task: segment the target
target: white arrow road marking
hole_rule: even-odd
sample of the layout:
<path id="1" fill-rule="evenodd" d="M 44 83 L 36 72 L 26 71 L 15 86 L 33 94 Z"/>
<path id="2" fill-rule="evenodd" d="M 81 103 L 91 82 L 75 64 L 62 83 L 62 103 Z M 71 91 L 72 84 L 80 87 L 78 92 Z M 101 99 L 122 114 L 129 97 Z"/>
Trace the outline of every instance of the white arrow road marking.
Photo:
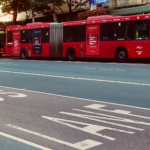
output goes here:
<path id="1" fill-rule="evenodd" d="M 147 119 L 150 119 L 150 117 L 143 116 L 132 114 L 131 115 L 131 111 L 120 110 L 118 109 L 114 110 L 110 110 L 102 109 L 101 108 L 105 107 L 108 105 L 95 104 L 91 104 L 93 105 L 83 106 L 86 108 L 90 108 L 91 109 L 103 111 L 108 112 L 120 114 L 131 116 L 136 117 Z"/>
<path id="2" fill-rule="evenodd" d="M 142 122 L 138 121 L 125 118 L 113 116 L 99 113 L 95 113 L 95 112 L 88 111 L 77 109 L 73 109 L 73 110 L 81 112 L 88 113 L 101 116 L 106 116 L 104 117 L 97 117 L 100 118 L 107 120 L 113 120 L 123 122 L 132 123 L 137 124 L 150 125 L 150 123 L 144 122 Z"/>
<path id="3" fill-rule="evenodd" d="M 112 130 L 113 131 L 126 133 L 130 134 L 134 134 L 134 132 L 127 131 L 123 130 L 118 130 L 120 129 L 113 128 L 102 126 L 90 124 L 82 122 L 72 121 L 73 120 L 68 120 L 57 118 L 49 117 L 45 116 L 41 116 L 44 118 L 58 123 L 63 125 L 71 127 L 75 129 L 81 130 L 81 131 L 85 132 L 98 136 L 105 138 L 109 140 L 115 140 L 115 138 L 112 138 L 112 137 L 97 133 L 98 131 L 107 130 L 105 129 L 110 130 Z M 85 125 L 85 127 L 80 127 L 70 124 L 69 123 L 73 123 L 80 125 Z M 65 122 L 70 122 L 68 123 L 67 123 Z"/>
<path id="4" fill-rule="evenodd" d="M 45 135 L 32 131 L 19 127 L 9 124 L 6 125 L 8 126 L 15 129 L 29 133 L 43 138 L 56 142 L 62 144 L 67 145 L 67 146 L 75 148 L 80 150 L 84 150 L 100 145 L 104 144 L 103 143 L 88 139 L 74 144 L 67 142 L 51 137 L 50 137 L 46 135 Z"/>
<path id="5" fill-rule="evenodd" d="M 60 113 L 68 115 L 77 117 L 86 119 L 95 121 L 99 122 L 103 122 L 104 123 L 113 125 L 122 127 L 136 130 L 143 131 L 145 130 L 143 129 L 134 127 L 125 125 L 112 122 L 106 121 L 101 119 L 102 117 L 97 116 L 93 116 L 82 114 L 71 113 L 65 112 L 60 112 Z M 119 131 L 118 129 L 117 131 Z"/>
<path id="6" fill-rule="evenodd" d="M 7 133 L 0 132 L 0 136 L 1 135 L 8 138 L 13 139 L 13 140 L 21 142 L 34 147 L 44 150 L 53 150 L 46 147 L 33 143 L 19 138 L 11 135 L 5 134 Z"/>
<path id="7" fill-rule="evenodd" d="M 20 98 L 27 97 L 27 95 L 21 93 L 9 92 L 0 92 L 0 94 L 12 94 L 7 96 L 12 97 Z"/>

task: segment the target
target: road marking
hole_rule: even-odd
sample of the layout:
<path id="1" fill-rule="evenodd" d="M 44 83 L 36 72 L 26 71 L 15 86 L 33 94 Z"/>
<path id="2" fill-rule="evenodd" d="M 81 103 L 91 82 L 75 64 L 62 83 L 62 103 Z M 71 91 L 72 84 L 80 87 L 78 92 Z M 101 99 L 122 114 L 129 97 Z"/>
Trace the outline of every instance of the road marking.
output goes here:
<path id="1" fill-rule="evenodd" d="M 8 138 L 21 142 L 34 147 L 45 150 L 53 150 L 46 147 L 33 143 L 19 138 L 11 135 L 5 134 L 7 133 L 0 132 L 0 136 L 1 135 Z"/>
<path id="2" fill-rule="evenodd" d="M 0 63 L 1 66 L 1 64 L 4 65 L 2 64 L 9 65 L 17 65 L 19 64 L 11 63 Z"/>
<path id="3" fill-rule="evenodd" d="M 108 120 L 114 120 L 122 122 L 132 123 L 135 124 L 150 125 L 150 123 L 137 121 L 135 120 L 128 119 L 126 118 L 113 116 L 99 113 L 94 113 L 96 112 L 87 111 L 78 109 L 74 109 L 72 110 L 77 111 L 91 114 L 102 116 L 105 116 L 100 118 L 102 118 Z"/>
<path id="4" fill-rule="evenodd" d="M 4 101 L 4 98 L 0 97 L 0 101 Z"/>
<path id="5" fill-rule="evenodd" d="M 72 121 L 73 120 L 68 120 L 57 118 L 45 116 L 42 116 L 42 118 L 44 118 L 54 122 L 56 122 L 63 125 L 68 126 L 75 129 L 81 130 L 81 131 L 89 133 L 94 135 L 99 136 L 106 139 L 111 140 L 115 140 L 115 138 L 112 138 L 112 137 L 97 133 L 99 131 L 105 130 L 109 130 L 119 132 L 131 134 L 134 134 L 135 132 L 128 131 L 124 130 L 120 130 L 120 129 L 113 128 L 102 126 L 90 124 L 82 122 Z M 80 125 L 84 125 L 87 127 L 80 127 L 70 124 L 69 123 L 73 123 Z M 67 123 L 65 122 L 70 122 L 68 123 Z"/>
<path id="6" fill-rule="evenodd" d="M 99 109 L 105 107 L 106 107 L 106 105 L 94 104 L 86 106 L 83 107 L 88 108 L 101 111 L 109 112 L 113 113 L 122 114 L 130 116 L 142 118 L 146 119 L 150 119 L 150 117 L 142 116 L 133 114 L 129 114 L 132 112 L 128 111 L 122 110 L 115 109 L 117 110 L 113 110 Z"/>
<path id="7" fill-rule="evenodd" d="M 58 78 L 69 79 L 76 80 L 91 81 L 103 82 L 112 83 L 122 84 L 133 85 L 137 85 L 146 86 L 150 86 L 150 84 L 143 83 L 129 82 L 118 81 L 108 80 L 93 79 L 89 78 L 81 78 L 73 77 L 59 76 L 52 75 L 40 74 L 30 73 L 22 72 L 18 72 L 8 71 L 0 70 L 0 72 L 5 73 L 7 73 L 19 74 L 28 75 L 40 76 L 49 77 Z"/>
<path id="8" fill-rule="evenodd" d="M 86 99 L 84 98 L 74 97 L 63 95 L 56 94 L 43 92 L 29 90 L 16 88 L 3 86 L 0 86 L 2 88 L 4 88 L 16 90 L 30 92 L 34 93 L 43 94 L 47 95 L 60 97 L 74 99 L 84 101 L 94 102 L 99 103 L 112 105 L 126 107 L 140 109 L 144 110 L 148 110 L 149 112 L 150 109 L 149 108 L 145 108 L 134 106 L 127 105 L 114 103 L 101 101 L 97 100 Z"/>
<path id="9" fill-rule="evenodd" d="M 21 93 L 9 92 L 0 92 L 0 94 L 12 94 L 7 96 L 11 97 L 20 98 L 27 97 L 27 95 Z"/>
<path id="10" fill-rule="evenodd" d="M 71 113 L 65 112 L 60 112 L 61 114 L 65 114 L 71 116 L 73 116 L 86 119 L 94 121 L 101 122 L 108 124 L 115 125 L 113 126 L 118 126 L 131 129 L 142 131 L 144 131 L 144 129 L 134 127 L 126 125 L 116 123 L 107 121 L 100 119 L 103 117 L 95 116 L 88 115 L 82 114 Z"/>
<path id="11" fill-rule="evenodd" d="M 94 70 L 98 70 L 111 71 L 121 71 L 122 72 L 126 70 L 114 69 L 109 69 L 97 68 L 83 68 L 85 69 Z"/>
<path id="12" fill-rule="evenodd" d="M 100 145 L 104 144 L 103 143 L 88 139 L 74 144 L 67 142 L 51 137 L 35 132 L 34 132 L 30 130 L 25 129 L 20 127 L 9 124 L 6 125 L 8 126 L 15 129 L 29 133 L 43 138 L 56 142 L 62 144 L 67 145 L 67 146 L 75 148 L 80 150 L 84 150 Z"/>

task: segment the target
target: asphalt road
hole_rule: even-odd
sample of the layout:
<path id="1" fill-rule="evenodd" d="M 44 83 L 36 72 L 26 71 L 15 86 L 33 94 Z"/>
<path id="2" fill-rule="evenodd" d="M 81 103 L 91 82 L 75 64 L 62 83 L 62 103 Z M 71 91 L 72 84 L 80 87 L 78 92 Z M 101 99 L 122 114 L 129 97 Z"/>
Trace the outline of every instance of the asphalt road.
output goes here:
<path id="1" fill-rule="evenodd" d="M 5 150 L 9 149 L 16 150 L 39 149 L 68 150 L 77 149 L 84 150 L 88 149 L 97 150 L 149 150 L 150 144 L 150 82 L 149 78 L 150 74 L 150 65 L 142 64 L 126 64 L 86 62 L 49 61 L 31 60 L 17 60 L 1 59 L 0 62 L 0 131 L 0 149 Z"/>

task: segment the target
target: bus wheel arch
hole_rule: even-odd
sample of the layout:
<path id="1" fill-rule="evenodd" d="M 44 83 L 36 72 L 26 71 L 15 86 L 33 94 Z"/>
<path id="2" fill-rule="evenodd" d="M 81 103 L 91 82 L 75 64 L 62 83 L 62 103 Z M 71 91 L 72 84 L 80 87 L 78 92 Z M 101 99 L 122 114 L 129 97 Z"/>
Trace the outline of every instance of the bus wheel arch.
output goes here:
<path id="1" fill-rule="evenodd" d="M 26 59 L 27 57 L 27 51 L 24 47 L 23 49 L 22 47 L 21 52 L 20 54 L 21 58 Z"/>
<path id="2" fill-rule="evenodd" d="M 115 58 L 117 62 L 127 62 L 128 60 L 128 52 L 126 48 L 122 46 L 120 47 L 118 47 L 115 54 Z"/>
<path id="3" fill-rule="evenodd" d="M 76 58 L 76 53 L 74 48 L 73 47 L 69 47 L 67 50 L 67 51 L 66 55 L 68 60 L 70 61 L 74 61 Z"/>

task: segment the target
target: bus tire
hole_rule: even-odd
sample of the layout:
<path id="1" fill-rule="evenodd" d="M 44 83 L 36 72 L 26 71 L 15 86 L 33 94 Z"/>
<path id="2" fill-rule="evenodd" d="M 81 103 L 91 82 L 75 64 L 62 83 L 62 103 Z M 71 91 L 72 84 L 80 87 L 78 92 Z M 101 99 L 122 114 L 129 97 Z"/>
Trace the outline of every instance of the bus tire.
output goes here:
<path id="1" fill-rule="evenodd" d="M 74 49 L 75 48 L 70 47 L 72 48 L 68 48 L 67 53 L 67 59 L 70 61 L 74 61 L 76 58 L 76 53 Z"/>
<path id="2" fill-rule="evenodd" d="M 123 48 L 119 48 L 116 52 L 116 61 L 119 62 L 124 63 L 128 61 L 128 53 L 126 49 L 122 47 Z"/>
<path id="3" fill-rule="evenodd" d="M 0 59 L 2 56 L 2 54 L 0 54 Z"/>
<path id="4" fill-rule="evenodd" d="M 26 49 L 22 49 L 21 52 L 21 58 L 23 59 L 27 59 L 27 53 Z"/>

